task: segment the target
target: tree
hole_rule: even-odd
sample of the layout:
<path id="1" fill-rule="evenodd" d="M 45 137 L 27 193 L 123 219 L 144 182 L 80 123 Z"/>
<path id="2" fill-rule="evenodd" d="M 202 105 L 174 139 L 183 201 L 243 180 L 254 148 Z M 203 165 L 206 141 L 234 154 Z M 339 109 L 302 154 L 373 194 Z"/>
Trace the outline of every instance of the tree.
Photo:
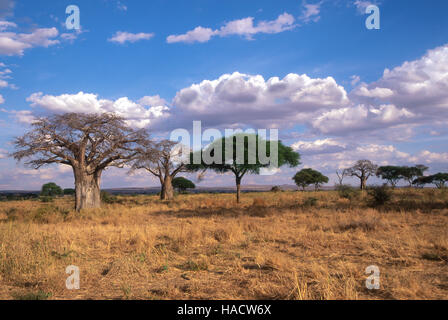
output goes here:
<path id="1" fill-rule="evenodd" d="M 76 195 L 75 200 L 77 211 L 88 208 L 97 208 L 101 206 L 100 191 L 101 175 L 105 169 L 111 166 L 121 167 L 134 156 L 139 142 L 148 138 L 145 130 L 134 130 L 127 126 L 123 118 L 110 113 L 96 114 L 66 113 L 68 114 L 56 115 L 37 119 L 32 125 L 32 129 L 22 137 L 16 138 L 14 142 L 16 151 L 11 155 L 17 160 L 27 159 L 26 164 L 38 169 L 44 165 L 61 164 L 71 166 L 74 174 Z"/>
<path id="2" fill-rule="evenodd" d="M 339 185 L 341 186 L 343 185 L 343 181 L 344 179 L 348 174 L 347 169 L 342 169 L 344 170 L 336 170 L 336 173 L 338 180 Z"/>
<path id="3" fill-rule="evenodd" d="M 320 185 L 324 183 L 328 183 L 329 179 L 321 173 L 317 171 L 310 168 L 306 168 L 296 173 L 296 175 L 292 178 L 295 182 L 297 186 L 302 188 L 303 191 L 305 191 L 306 187 L 310 185 L 314 185 L 315 187 L 315 191 L 319 190 Z"/>
<path id="4" fill-rule="evenodd" d="M 71 188 L 67 188 L 63 190 L 63 194 L 66 195 L 75 195 L 76 193 L 75 189 Z"/>
<path id="5" fill-rule="evenodd" d="M 179 191 L 180 192 L 184 192 L 188 189 L 195 189 L 195 184 L 191 181 L 183 177 L 176 177 L 178 178 L 174 178 L 172 182 L 173 187 Z"/>
<path id="6" fill-rule="evenodd" d="M 446 183 L 448 182 L 448 173 L 438 173 L 429 177 L 431 177 L 431 182 L 436 185 L 436 186 L 438 189 L 442 189 L 446 187 Z"/>
<path id="7" fill-rule="evenodd" d="M 387 180 L 393 188 L 395 188 L 399 180 L 402 179 L 402 167 L 396 166 L 382 166 L 380 167 L 379 167 L 376 173 L 376 177 L 377 176 L 384 180 Z"/>
<path id="8" fill-rule="evenodd" d="M 412 185 L 415 179 L 423 176 L 425 171 L 429 168 L 423 165 L 417 165 L 413 167 L 404 166 L 406 167 L 401 167 L 400 172 L 401 177 L 408 182 L 410 188 Z"/>
<path id="9" fill-rule="evenodd" d="M 365 191 L 368 178 L 376 173 L 378 167 L 369 160 L 358 160 L 355 164 L 355 165 L 347 169 L 347 175 L 352 177 L 354 176 L 360 179 L 360 189 Z"/>
<path id="10" fill-rule="evenodd" d="M 429 176 L 424 176 L 416 178 L 413 182 L 414 185 L 419 185 L 423 186 L 426 184 L 434 184 L 439 189 L 444 189 L 446 186 L 447 181 L 448 183 L 448 173 L 437 173 L 437 174 Z"/>
<path id="11" fill-rule="evenodd" d="M 190 155 L 190 164 L 186 167 L 191 171 L 204 171 L 209 169 L 219 173 L 225 173 L 229 172 L 234 173 L 237 192 L 236 197 L 237 203 L 240 203 L 241 185 L 242 178 L 247 174 L 260 174 L 261 169 L 265 168 L 267 169 L 271 167 L 270 161 L 266 163 L 260 159 L 259 147 L 263 145 L 266 157 L 271 157 L 271 147 L 274 151 L 271 141 L 267 141 L 255 134 L 236 134 L 232 136 L 219 139 L 210 144 L 206 149 Z M 281 141 L 278 141 L 277 147 L 278 153 L 278 168 L 284 165 L 288 165 L 294 167 L 300 164 L 300 155 L 290 147 L 283 145 Z M 194 163 L 194 159 L 200 156 L 201 164 Z M 214 159 L 208 163 L 203 158 Z"/>
<path id="12" fill-rule="evenodd" d="M 63 194 L 63 192 L 60 186 L 53 182 L 52 182 L 45 184 L 42 186 L 40 195 L 43 196 L 48 196 L 50 197 L 59 196 Z"/>
<path id="13" fill-rule="evenodd" d="M 143 168 L 158 178 L 161 184 L 161 191 L 160 196 L 161 200 L 172 200 L 174 197 L 174 192 L 172 182 L 175 177 L 178 173 L 187 171 L 185 162 L 181 159 L 181 154 L 182 150 L 179 144 L 175 142 L 167 140 L 164 140 L 154 143 L 150 141 L 146 141 L 144 148 L 141 148 L 137 155 L 134 158 L 131 169 L 131 172 Z"/>

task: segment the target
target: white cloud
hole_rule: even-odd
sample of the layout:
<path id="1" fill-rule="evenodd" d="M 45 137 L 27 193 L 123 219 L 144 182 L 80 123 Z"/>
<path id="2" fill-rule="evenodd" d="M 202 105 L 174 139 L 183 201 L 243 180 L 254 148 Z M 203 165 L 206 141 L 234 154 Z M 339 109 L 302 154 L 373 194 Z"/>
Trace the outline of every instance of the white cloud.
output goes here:
<path id="1" fill-rule="evenodd" d="M 378 107 L 372 106 L 360 105 L 337 109 L 322 113 L 311 122 L 312 126 L 317 129 L 322 133 L 329 134 L 337 134 L 356 131 L 370 131 L 399 124 L 401 122 L 405 122 L 414 117 L 416 115 L 404 108 L 400 109 L 393 105 L 382 105 Z"/>
<path id="2" fill-rule="evenodd" d="M 55 39 L 58 35 L 58 30 L 55 28 L 39 28 L 30 33 L 15 33 L 7 30 L 12 28 L 16 28 L 17 24 L 7 21 L 0 21 L 0 54 L 9 55 L 23 55 L 24 50 L 36 47 L 48 47 L 59 43 L 59 40 Z"/>
<path id="3" fill-rule="evenodd" d="M 0 149 L 0 159 L 3 159 L 8 158 L 8 154 L 7 150 L 4 149 Z"/>
<path id="4" fill-rule="evenodd" d="M 154 33 L 132 33 L 120 31 L 118 31 L 107 41 L 113 42 L 120 43 L 118 44 L 123 44 L 127 42 L 131 42 L 132 43 L 143 40 L 148 40 L 154 37 Z"/>
<path id="5" fill-rule="evenodd" d="M 0 94 L 0 104 L 3 104 L 5 101 L 4 97 Z"/>
<path id="6" fill-rule="evenodd" d="M 361 0 L 357 0 L 353 2 L 353 4 L 356 8 L 360 14 L 365 14 L 366 12 L 367 7 L 371 5 L 378 5 L 381 3 L 378 1 L 371 1 Z"/>
<path id="7" fill-rule="evenodd" d="M 275 77 L 266 80 L 260 75 L 249 75 L 236 72 L 232 74 L 225 74 L 214 80 L 205 80 L 198 84 L 194 84 L 179 91 L 173 100 L 173 104 L 182 114 L 186 118 L 191 119 L 195 118 L 204 120 L 208 123 L 215 125 L 248 123 L 252 124 L 275 125 L 304 121 L 317 111 L 335 106 L 343 106 L 349 103 L 346 92 L 343 87 L 339 86 L 333 78 L 329 77 L 324 79 L 316 78 L 311 78 L 306 75 L 289 74 L 282 79 Z"/>
<path id="8" fill-rule="evenodd" d="M 186 42 L 184 43 L 207 42 L 214 36 L 218 36 L 223 37 L 233 35 L 239 35 L 244 37 L 247 39 L 252 39 L 252 36 L 259 33 L 273 34 L 293 29 L 295 18 L 286 12 L 278 16 L 277 20 L 267 21 L 260 21 L 255 26 L 253 17 L 249 17 L 228 22 L 219 29 L 215 30 L 199 26 L 192 30 L 180 35 L 171 35 L 167 37 L 167 43 Z"/>
<path id="9" fill-rule="evenodd" d="M 303 9 L 303 12 L 299 19 L 304 22 L 307 23 L 311 21 L 316 22 L 321 19 L 320 18 L 320 12 L 321 2 L 313 4 L 308 4 L 304 1 L 302 5 Z"/>
<path id="10" fill-rule="evenodd" d="M 363 84 L 358 88 L 353 91 L 354 98 L 360 98 L 367 97 L 381 99 L 386 99 L 395 105 L 405 107 L 415 113 L 431 114 L 435 117 L 440 117 L 441 115 L 448 116 L 448 44 L 428 51 L 422 58 L 413 61 L 407 62 L 391 70 L 385 69 L 382 78 L 375 82 L 367 85 Z"/>
<path id="11" fill-rule="evenodd" d="M 34 107 L 38 106 L 46 110 L 57 113 L 64 112 L 94 113 L 113 112 L 125 118 L 130 125 L 138 127 L 145 127 L 157 119 L 167 117 L 169 109 L 166 105 L 153 105 L 146 109 L 143 105 L 132 101 L 125 96 L 114 101 L 105 99 L 98 99 L 98 95 L 89 93 L 80 92 L 76 94 L 63 94 L 58 96 L 48 95 L 44 95 L 41 92 L 33 94 L 26 99 Z M 148 97 L 143 98 L 147 101 Z M 160 103 L 163 100 L 159 98 Z"/>
<path id="12" fill-rule="evenodd" d="M 333 153 L 341 151 L 346 150 L 348 147 L 347 143 L 345 143 L 329 138 L 321 139 L 313 141 L 297 141 L 290 146 L 301 154 L 311 155 L 314 154 L 318 154 Z"/>

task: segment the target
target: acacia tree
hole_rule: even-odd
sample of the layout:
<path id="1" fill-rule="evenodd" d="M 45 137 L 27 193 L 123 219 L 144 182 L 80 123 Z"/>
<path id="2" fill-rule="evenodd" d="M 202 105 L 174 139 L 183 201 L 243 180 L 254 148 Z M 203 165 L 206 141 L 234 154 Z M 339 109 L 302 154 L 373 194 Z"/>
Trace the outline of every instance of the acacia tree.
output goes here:
<path id="1" fill-rule="evenodd" d="M 318 171 L 314 170 L 310 168 L 306 168 L 296 173 L 294 177 L 292 178 L 295 182 L 297 186 L 302 188 L 302 191 L 305 191 L 305 188 L 310 185 L 314 185 L 316 192 L 323 183 L 328 183 L 329 179 L 329 178 L 325 176 L 321 173 Z"/>
<path id="2" fill-rule="evenodd" d="M 360 179 L 360 189 L 365 191 L 368 178 L 376 173 L 378 166 L 374 164 L 369 160 L 358 160 L 355 164 L 355 165 L 351 167 L 346 169 L 347 171 L 347 175 L 349 176 L 356 177 Z"/>
<path id="3" fill-rule="evenodd" d="M 404 167 L 394 166 L 382 166 L 380 167 L 379 167 L 376 173 L 376 176 L 381 177 L 381 179 L 388 181 L 392 187 L 393 188 L 395 188 L 399 180 L 402 179 L 402 168 Z"/>
<path id="4" fill-rule="evenodd" d="M 416 178 L 413 182 L 414 185 L 424 186 L 426 184 L 434 184 L 439 189 L 444 189 L 446 186 L 447 181 L 448 183 L 448 173 L 439 173 L 432 175 L 428 176 L 424 176 Z"/>
<path id="5" fill-rule="evenodd" d="M 275 148 L 270 141 L 266 141 L 257 135 L 253 134 L 235 134 L 233 136 L 222 138 L 214 142 L 204 150 L 199 151 L 196 155 L 192 153 L 190 156 L 190 164 L 186 165 L 189 171 L 204 171 L 209 169 L 219 173 L 225 173 L 229 172 L 234 173 L 237 192 L 236 193 L 236 199 L 238 204 L 240 202 L 241 186 L 242 178 L 247 174 L 260 174 L 261 168 L 270 168 L 273 163 L 266 163 L 260 159 L 260 146 L 263 146 L 266 157 L 271 157 L 271 150 L 273 153 Z M 292 167 L 297 167 L 300 163 L 300 155 L 292 150 L 292 148 L 284 145 L 278 140 L 277 145 L 278 167 L 285 165 Z M 197 164 L 194 159 L 200 156 L 201 162 Z M 212 163 L 203 160 L 206 158 L 213 159 Z"/>
<path id="6" fill-rule="evenodd" d="M 428 170 L 428 167 L 423 165 L 417 165 L 413 167 L 404 166 L 406 167 L 401 167 L 400 172 L 401 177 L 407 181 L 409 185 L 409 187 L 412 187 L 412 185 L 415 179 L 423 176 L 425 171 Z"/>
<path id="7" fill-rule="evenodd" d="M 178 173 L 187 171 L 186 168 L 186 162 L 184 162 L 181 156 L 182 150 L 177 142 L 167 140 L 163 140 L 156 143 L 149 141 L 146 142 L 144 147 L 139 150 L 132 163 L 131 172 L 140 169 L 145 169 L 159 179 L 161 186 L 161 191 L 160 196 L 161 200 L 172 200 L 174 197 L 174 193 L 172 181 Z"/>
<path id="8" fill-rule="evenodd" d="M 175 189 L 176 189 L 180 192 L 184 192 L 188 189 L 194 189 L 196 188 L 195 184 L 191 181 L 183 177 L 177 177 L 173 179 L 172 184 Z"/>
<path id="9" fill-rule="evenodd" d="M 27 159 L 25 164 L 37 169 L 45 165 L 55 164 L 64 164 L 72 167 L 74 173 L 76 196 L 75 206 L 77 211 L 88 208 L 99 208 L 101 204 L 100 193 L 100 187 L 101 175 L 106 168 L 112 166 L 121 167 L 134 156 L 140 142 L 147 139 L 147 132 L 143 130 L 135 130 L 127 126 L 123 118 L 111 113 L 95 114 L 67 113 L 37 119 L 32 125 L 32 129 L 24 135 L 15 139 L 14 143 L 16 150 L 12 155 L 17 161 Z"/>

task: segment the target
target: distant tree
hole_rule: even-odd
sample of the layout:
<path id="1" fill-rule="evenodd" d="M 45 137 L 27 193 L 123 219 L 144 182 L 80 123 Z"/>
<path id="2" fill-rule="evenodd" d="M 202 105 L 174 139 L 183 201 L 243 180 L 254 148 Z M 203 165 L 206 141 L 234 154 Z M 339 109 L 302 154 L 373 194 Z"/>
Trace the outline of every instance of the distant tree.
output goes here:
<path id="1" fill-rule="evenodd" d="M 51 197 L 63 195 L 63 190 L 55 183 L 51 182 L 46 184 L 45 184 L 42 186 L 40 195 L 43 196 Z"/>
<path id="2" fill-rule="evenodd" d="M 63 194 L 66 195 L 75 195 L 76 191 L 75 189 L 71 188 L 67 188 L 63 190 Z"/>
<path id="3" fill-rule="evenodd" d="M 446 187 L 446 183 L 448 182 L 448 173 L 438 173 L 436 174 L 431 176 L 431 180 L 433 184 L 435 184 L 437 188 L 442 189 Z"/>
<path id="4" fill-rule="evenodd" d="M 178 190 L 178 192 L 184 192 L 188 189 L 194 189 L 196 188 L 195 184 L 191 181 L 183 177 L 177 177 L 172 180 L 172 184 L 174 188 Z"/>
<path id="5" fill-rule="evenodd" d="M 301 171 L 297 172 L 293 179 L 298 187 L 301 187 L 303 191 L 310 185 L 314 185 L 316 192 L 323 183 L 328 183 L 329 179 L 321 173 L 317 171 L 310 168 L 305 168 L 307 169 L 302 169 Z"/>
<path id="6" fill-rule="evenodd" d="M 219 173 L 223 173 L 232 172 L 235 177 L 237 191 L 236 195 L 237 203 L 240 203 L 241 183 L 242 179 L 247 173 L 256 174 L 260 174 L 260 170 L 264 168 L 269 168 L 271 164 L 269 163 L 264 164 L 260 159 L 258 150 L 260 145 L 265 145 L 266 157 L 271 157 L 271 142 L 264 140 L 256 134 L 236 134 L 232 136 L 223 138 L 214 142 L 204 150 L 199 151 L 202 160 L 201 164 L 194 164 L 193 159 L 195 158 L 194 154 L 191 154 L 190 164 L 187 166 L 190 171 L 204 171 L 209 169 Z M 298 153 L 294 152 L 292 148 L 284 145 L 278 140 L 278 168 L 284 165 L 288 165 L 294 167 L 300 164 L 300 157 Z M 210 163 L 206 163 L 203 158 L 208 158 L 215 159 Z M 226 152 L 226 148 L 232 148 L 231 152 Z M 251 148 L 251 142 L 254 142 L 255 147 Z M 241 144 L 241 150 L 238 148 Z"/>
<path id="7" fill-rule="evenodd" d="M 74 174 L 76 191 L 75 204 L 77 211 L 87 208 L 97 208 L 101 206 L 100 191 L 101 175 L 105 169 L 112 166 L 121 167 L 134 156 L 136 147 L 141 140 L 147 138 L 147 132 L 143 130 L 134 130 L 127 125 L 124 119 L 114 114 L 107 113 L 99 114 L 66 113 L 68 114 L 56 115 L 37 119 L 32 125 L 32 129 L 22 137 L 16 138 L 14 142 L 16 150 L 12 155 L 16 160 L 28 159 L 27 164 L 37 169 L 43 166 L 56 163 L 71 166 Z"/>
<path id="8" fill-rule="evenodd" d="M 396 166 L 383 166 L 379 167 L 376 173 L 376 177 L 377 176 L 384 180 L 388 181 L 392 188 L 395 188 L 400 179 L 402 179 L 402 168 L 404 167 Z"/>
<path id="9" fill-rule="evenodd" d="M 378 168 L 378 166 L 374 164 L 369 160 L 360 160 L 355 163 L 355 165 L 351 167 L 346 169 L 347 171 L 347 175 L 350 176 L 354 176 L 360 179 L 360 187 L 361 191 L 366 189 L 367 181 L 370 176 L 375 175 Z"/>
<path id="10" fill-rule="evenodd" d="M 401 177 L 406 181 L 408 182 L 410 188 L 411 187 L 412 187 L 414 181 L 418 178 L 423 176 L 425 171 L 429 168 L 423 165 L 417 165 L 413 167 L 404 166 L 406 167 L 401 167 L 400 172 Z"/>
<path id="11" fill-rule="evenodd" d="M 160 196 L 161 200 L 172 200 L 174 197 L 173 180 L 179 172 L 187 172 L 186 163 L 182 160 L 181 155 L 182 150 L 177 142 L 166 140 L 164 140 L 154 143 L 150 139 L 134 158 L 131 168 L 131 172 L 140 169 L 145 169 L 159 179 L 161 186 L 161 191 Z"/>
<path id="12" fill-rule="evenodd" d="M 437 174 L 429 176 L 419 177 L 418 178 L 414 180 L 413 184 L 418 185 L 434 184 L 439 189 L 444 189 L 446 186 L 447 181 L 448 183 L 448 173 L 437 173 Z"/>
<path id="13" fill-rule="evenodd" d="M 348 174 L 347 169 L 342 169 L 344 170 L 336 170 L 336 174 L 338 179 L 338 183 L 341 187 L 343 185 L 343 181 L 344 179 Z"/>

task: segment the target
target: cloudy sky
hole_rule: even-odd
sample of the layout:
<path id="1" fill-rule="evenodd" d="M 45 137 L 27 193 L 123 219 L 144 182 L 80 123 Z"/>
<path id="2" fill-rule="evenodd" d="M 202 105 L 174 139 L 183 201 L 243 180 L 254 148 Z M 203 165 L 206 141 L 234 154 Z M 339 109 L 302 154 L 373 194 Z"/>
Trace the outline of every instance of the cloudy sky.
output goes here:
<path id="1" fill-rule="evenodd" d="M 200 119 L 204 128 L 279 128 L 279 138 L 301 154 L 302 165 L 295 169 L 283 168 L 273 176 L 247 176 L 243 184 L 292 184 L 291 177 L 300 168 L 311 167 L 322 171 L 335 181 L 334 170 L 349 166 L 358 159 L 369 159 L 380 165 L 391 164 L 409 165 L 424 164 L 431 168 L 431 173 L 448 170 L 448 2 L 444 0 L 317 1 L 289 0 L 280 1 L 266 0 L 200 0 L 144 1 L 130 0 L 22 1 L 0 0 L 0 189 L 37 189 L 45 182 L 54 181 L 65 187 L 74 186 L 70 167 L 52 166 L 36 171 L 17 163 L 6 155 L 13 150 L 10 140 L 26 131 L 35 116 L 66 112 L 115 112 L 126 117 L 134 127 L 149 127 L 156 136 L 168 138 L 171 131 L 177 128 L 192 130 L 192 121 Z M 103 187 L 152 186 L 158 183 L 143 171 L 130 177 L 125 170 L 110 169 L 103 175 Z M 380 30 L 368 30 L 364 24 L 368 16 L 364 11 L 370 3 L 380 8 Z M 73 4 L 80 8 L 80 30 L 66 30 L 66 7 Z M 208 174 L 201 186 L 233 185 L 233 177 Z"/>

